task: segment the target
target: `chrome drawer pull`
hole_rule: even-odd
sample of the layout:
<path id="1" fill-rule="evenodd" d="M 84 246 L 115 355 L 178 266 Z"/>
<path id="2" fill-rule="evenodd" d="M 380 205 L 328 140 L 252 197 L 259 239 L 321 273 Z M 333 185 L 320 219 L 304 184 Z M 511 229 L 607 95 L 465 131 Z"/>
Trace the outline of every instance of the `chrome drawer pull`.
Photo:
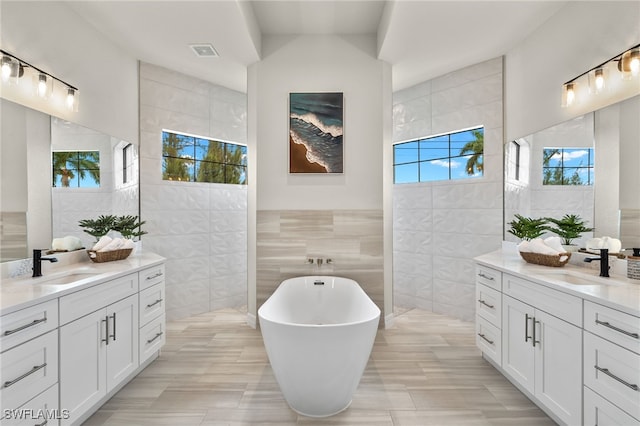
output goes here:
<path id="1" fill-rule="evenodd" d="M 44 426 L 48 424 L 48 421 L 46 420 L 42 421 L 44 422 L 34 425 L 35 426 Z"/>
<path id="2" fill-rule="evenodd" d="M 43 318 L 35 320 L 30 323 L 24 325 L 12 330 L 8 330 L 4 332 L 4 336 L 7 336 L 23 330 L 36 325 L 40 323 L 48 321 L 46 317 Z"/>
<path id="3" fill-rule="evenodd" d="M 32 374 L 47 366 L 46 362 L 41 365 L 37 366 L 34 366 L 31 370 L 26 373 L 25 373 L 13 380 L 7 381 L 5 381 L 3 387 L 7 388 L 27 377 Z"/>
<path id="4" fill-rule="evenodd" d="M 149 344 L 156 340 L 158 338 L 163 335 L 163 332 L 161 332 L 157 333 L 152 339 L 147 340 L 147 344 Z"/>
<path id="5" fill-rule="evenodd" d="M 151 276 L 149 276 L 145 279 L 147 280 L 151 280 L 154 279 L 163 275 L 163 273 L 161 272 L 159 272 Z"/>
<path id="6" fill-rule="evenodd" d="M 149 308 L 150 308 L 162 302 L 163 301 L 162 297 L 161 299 L 158 299 L 154 302 L 150 304 L 147 304 L 146 307 Z"/>
<path id="7" fill-rule="evenodd" d="M 606 368 L 602 368 L 595 364 L 594 368 L 599 371 L 630 388 L 633 390 L 638 391 L 640 390 L 640 388 L 638 385 L 629 383 L 613 374 Z"/>
<path id="8" fill-rule="evenodd" d="M 477 274 L 479 275 L 478 276 L 482 278 L 489 279 L 487 280 L 493 281 L 494 279 L 493 277 L 485 275 L 485 274 L 481 272 Z"/>
<path id="9" fill-rule="evenodd" d="M 493 309 L 494 307 L 494 305 L 491 305 L 489 304 L 485 301 L 481 299 L 479 299 L 478 302 L 488 307 L 489 308 Z"/>
<path id="10" fill-rule="evenodd" d="M 632 333 L 614 326 L 607 322 L 596 319 L 595 322 L 596 324 L 605 326 L 606 327 L 634 338 L 639 339 L 640 337 L 638 333 Z"/>
<path id="11" fill-rule="evenodd" d="M 494 341 L 488 339 L 484 334 L 480 333 L 478 333 L 478 336 L 482 338 L 483 339 L 488 342 L 488 343 L 493 345 L 494 343 Z"/>

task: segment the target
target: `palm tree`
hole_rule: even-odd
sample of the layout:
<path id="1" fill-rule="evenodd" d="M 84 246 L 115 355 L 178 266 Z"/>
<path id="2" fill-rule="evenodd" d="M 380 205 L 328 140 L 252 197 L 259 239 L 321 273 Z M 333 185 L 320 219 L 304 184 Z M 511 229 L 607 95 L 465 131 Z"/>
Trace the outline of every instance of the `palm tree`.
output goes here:
<path id="1" fill-rule="evenodd" d="M 189 164 L 193 164 L 193 159 L 181 157 L 181 152 L 187 144 L 178 135 L 171 133 L 163 133 L 163 180 L 167 180 L 190 181 Z"/>
<path id="2" fill-rule="evenodd" d="M 100 183 L 100 172 L 99 151 L 86 151 L 76 152 L 62 151 L 60 152 L 53 152 L 53 186 L 56 186 L 57 177 L 60 176 L 60 180 L 62 187 L 69 187 L 72 180 L 76 178 L 76 174 L 81 179 L 85 179 L 88 174 L 98 186 Z"/>
<path id="3" fill-rule="evenodd" d="M 483 156 L 484 134 L 482 129 L 476 129 L 471 131 L 475 139 L 464 145 L 460 151 L 460 155 L 471 153 L 472 155 L 468 158 L 466 166 L 466 171 L 468 175 L 473 175 L 477 172 L 483 173 Z"/>

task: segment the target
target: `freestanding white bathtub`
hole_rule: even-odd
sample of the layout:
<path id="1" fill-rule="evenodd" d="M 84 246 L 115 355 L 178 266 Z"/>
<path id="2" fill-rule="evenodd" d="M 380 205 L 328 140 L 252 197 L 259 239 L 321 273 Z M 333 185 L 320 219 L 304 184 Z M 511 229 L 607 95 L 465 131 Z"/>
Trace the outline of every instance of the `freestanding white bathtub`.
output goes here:
<path id="1" fill-rule="evenodd" d="M 324 417 L 334 415 L 348 408 L 369 358 L 379 323 L 380 310 L 355 281 L 346 278 L 327 276 L 308 276 L 284 280 L 258 311 L 259 321 L 266 350 L 277 381 L 287 402 L 292 409 L 302 415 L 313 417 Z"/>

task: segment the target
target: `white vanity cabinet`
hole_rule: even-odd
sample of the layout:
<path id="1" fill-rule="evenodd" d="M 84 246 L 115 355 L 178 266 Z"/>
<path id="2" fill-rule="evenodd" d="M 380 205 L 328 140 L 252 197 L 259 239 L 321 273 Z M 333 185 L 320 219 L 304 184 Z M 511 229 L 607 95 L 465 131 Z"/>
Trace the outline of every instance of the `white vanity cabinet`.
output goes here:
<path id="1" fill-rule="evenodd" d="M 640 425 L 640 318 L 590 301 L 585 301 L 584 364 L 584 383 L 585 389 L 584 418 L 594 424 L 609 424 Z"/>
<path id="2" fill-rule="evenodd" d="M 34 405 L 34 400 L 51 389 L 57 389 L 58 377 L 58 300 L 43 303 L 5 315 L 0 318 L 1 343 L 0 366 L 0 400 L 2 424 L 32 424 L 42 423 L 32 419 L 24 412 L 21 418 L 20 411 L 11 411 Z M 57 399 L 49 401 L 48 409 L 52 412 L 58 408 Z M 57 424 L 57 420 L 53 419 L 48 424 Z"/>
<path id="3" fill-rule="evenodd" d="M 102 399 L 106 394 L 114 389 L 138 368 L 138 274 L 132 274 L 60 298 L 61 311 L 64 311 L 65 322 L 60 329 L 60 406 L 70 411 L 70 418 L 62 420 L 62 424 L 71 424 L 76 421 Z M 99 306 L 98 310 L 87 312 Z"/>
<path id="4" fill-rule="evenodd" d="M 164 265 L 159 265 L 139 272 L 140 291 L 139 304 L 139 358 L 141 364 L 148 360 L 154 354 L 166 343 L 165 298 L 165 275 Z"/>
<path id="5" fill-rule="evenodd" d="M 501 334 L 502 320 L 502 276 L 501 272 L 480 266 L 477 266 L 476 271 L 476 345 L 482 350 L 483 354 L 494 362 L 497 366 L 501 366 L 502 348 L 502 338 Z"/>

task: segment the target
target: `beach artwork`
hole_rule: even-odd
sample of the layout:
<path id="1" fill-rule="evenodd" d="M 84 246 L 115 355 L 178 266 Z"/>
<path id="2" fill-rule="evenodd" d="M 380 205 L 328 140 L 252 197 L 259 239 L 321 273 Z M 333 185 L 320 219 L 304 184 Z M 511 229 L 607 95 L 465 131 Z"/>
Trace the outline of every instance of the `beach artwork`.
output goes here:
<path id="1" fill-rule="evenodd" d="M 290 155 L 289 168 L 289 173 L 343 173 L 343 93 L 290 93 L 289 136 L 289 151 Z"/>

